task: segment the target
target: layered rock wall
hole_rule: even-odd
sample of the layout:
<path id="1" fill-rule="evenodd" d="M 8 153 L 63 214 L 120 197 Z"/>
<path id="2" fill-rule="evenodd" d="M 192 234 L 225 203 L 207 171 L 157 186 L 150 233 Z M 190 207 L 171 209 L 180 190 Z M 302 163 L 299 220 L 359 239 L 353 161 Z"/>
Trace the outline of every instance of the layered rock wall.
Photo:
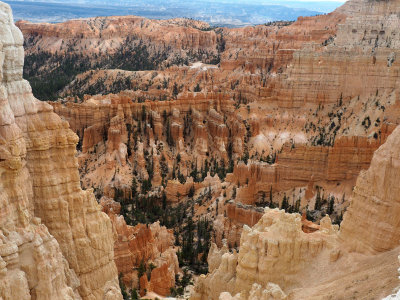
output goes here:
<path id="1" fill-rule="evenodd" d="M 399 246 L 400 234 L 398 227 L 399 222 L 398 218 L 400 206 L 399 188 L 397 175 L 400 173 L 400 155 L 398 150 L 400 142 L 400 128 L 397 127 L 385 144 L 380 147 L 375 153 L 370 168 L 366 171 L 361 172 L 356 184 L 350 206 L 345 216 L 341 227 L 340 238 L 347 247 L 352 251 L 364 253 L 377 253 L 391 250 Z M 372 226 L 367 224 L 375 224 Z"/>
<path id="2" fill-rule="evenodd" d="M 261 199 L 262 195 L 268 196 L 272 188 L 273 192 L 285 191 L 295 187 L 307 186 L 311 182 L 340 182 L 348 180 L 355 180 L 361 169 L 367 169 L 372 158 L 374 152 L 380 145 L 381 141 L 359 137 L 342 137 L 336 141 L 333 147 L 314 146 L 300 145 L 293 148 L 290 144 L 283 148 L 282 153 L 277 154 L 276 160 L 275 164 L 271 165 L 267 163 L 251 162 L 247 165 L 240 163 L 234 168 L 233 174 L 227 177 L 227 181 L 241 186 L 238 190 L 238 199 L 245 204 L 253 204 Z"/>
<path id="3" fill-rule="evenodd" d="M 336 103 L 341 98 L 345 101 L 357 96 L 366 97 L 375 94 L 378 89 L 380 93 L 391 90 L 399 84 L 397 74 L 399 66 L 397 58 L 399 54 L 398 42 L 398 36 L 395 32 L 399 22 L 397 14 L 399 9 L 397 1 L 381 1 L 377 2 L 359 1 L 349 1 L 335 12 L 347 15 L 346 22 L 341 22 L 335 35 L 328 39 L 323 48 L 318 44 L 311 44 L 293 54 L 293 65 L 289 67 L 285 73 L 276 80 L 276 85 L 274 84 L 270 100 L 276 101 L 281 107 L 298 108 L 307 103 L 325 104 Z"/>
<path id="4" fill-rule="evenodd" d="M 28 83 L 22 79 L 23 53 L 21 32 L 14 26 L 10 8 L 7 4 L 0 3 L 0 177 L 0 267 L 0 297 L 4 299 L 103 299 L 121 299 L 113 253 L 113 238 L 110 219 L 102 212 L 91 191 L 83 191 L 80 186 L 77 160 L 75 156 L 77 137 L 69 128 L 67 123 L 54 114 L 51 106 L 34 98 Z"/>
<path id="5" fill-rule="evenodd" d="M 361 172 L 350 201 L 351 205 L 345 215 L 339 232 L 337 226 L 332 226 L 329 217 L 322 219 L 319 226 L 311 230 L 305 230 L 299 214 L 286 214 L 282 211 L 266 209 L 265 214 L 253 228 L 244 226 L 239 254 L 227 252 L 227 246 L 219 250 L 214 246 L 209 253 L 210 274 L 199 278 L 192 299 L 261 299 L 261 295 L 277 293 L 274 299 L 283 299 L 287 296 L 297 299 L 314 299 L 364 297 L 378 299 L 390 293 L 398 284 L 395 279 L 397 266 L 393 264 L 400 250 L 398 220 L 398 185 L 395 180 L 400 173 L 398 152 L 400 137 L 400 127 L 397 127 L 384 144 L 375 152 L 369 169 Z M 372 269 L 374 274 L 370 279 Z M 260 293 L 256 298 L 251 297 Z"/>

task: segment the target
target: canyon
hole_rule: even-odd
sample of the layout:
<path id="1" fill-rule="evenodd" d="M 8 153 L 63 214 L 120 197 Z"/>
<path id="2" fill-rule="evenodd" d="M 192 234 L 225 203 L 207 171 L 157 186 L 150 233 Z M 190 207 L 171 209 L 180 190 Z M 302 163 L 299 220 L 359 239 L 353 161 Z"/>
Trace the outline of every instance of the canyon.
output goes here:
<path id="1" fill-rule="evenodd" d="M 4 246 L 0 250 L 1 282 L 0 298 L 89 299 L 127 299 L 137 293 L 143 297 L 187 296 L 194 300 L 231 299 L 381 299 L 397 291 L 399 246 L 397 176 L 399 172 L 400 110 L 398 99 L 400 40 L 398 33 L 400 2 L 396 0 L 384 1 L 350 0 L 332 13 L 311 17 L 301 17 L 295 22 L 279 22 L 240 28 L 214 28 L 204 22 L 187 19 L 153 20 L 135 16 L 80 19 L 57 24 L 18 22 L 14 26 L 9 6 L 1 4 L 2 23 L 1 46 L 2 109 L 0 115 L 0 173 L 1 177 L 0 236 Z"/>
<path id="2" fill-rule="evenodd" d="M 383 145 L 375 152 L 369 169 L 360 173 L 349 206 L 339 230 L 338 225 L 332 225 L 328 216 L 321 219 L 320 226 L 316 231 L 309 233 L 304 232 L 299 214 L 288 214 L 281 210 L 267 208 L 258 222 L 252 228 L 245 226 L 242 233 L 239 252 L 230 252 L 226 245 L 219 250 L 215 244 L 211 247 L 208 258 L 210 273 L 206 276 L 202 275 L 197 282 L 195 292 L 190 299 L 381 299 L 399 285 L 396 279 L 397 266 L 393 264 L 399 253 L 397 215 L 398 203 L 396 176 L 398 169 L 398 153 L 395 149 L 400 137 L 399 126 Z M 376 228 L 371 228 L 370 224 L 376 224 Z M 393 183 L 396 188 L 389 188 Z"/>

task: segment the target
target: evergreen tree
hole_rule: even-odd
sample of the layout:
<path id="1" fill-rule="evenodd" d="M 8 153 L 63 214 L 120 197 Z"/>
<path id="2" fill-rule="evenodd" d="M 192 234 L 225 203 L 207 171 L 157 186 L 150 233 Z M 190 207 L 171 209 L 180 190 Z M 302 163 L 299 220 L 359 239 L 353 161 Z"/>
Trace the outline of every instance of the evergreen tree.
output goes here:
<path id="1" fill-rule="evenodd" d="M 141 119 L 143 123 L 145 123 L 147 118 L 147 115 L 146 108 L 143 104 L 142 106 Z"/>
<path id="2" fill-rule="evenodd" d="M 129 298 L 128 294 L 126 290 L 126 287 L 123 281 L 123 276 L 121 272 L 118 277 L 119 281 L 119 284 L 121 292 L 122 295 L 124 300 L 129 300 Z"/>
<path id="3" fill-rule="evenodd" d="M 177 95 L 179 94 L 179 89 L 177 83 L 175 82 L 173 86 L 173 89 L 172 94 L 174 99 L 177 99 Z"/>
<path id="4" fill-rule="evenodd" d="M 194 92 L 200 92 L 201 90 L 199 83 L 198 82 L 194 89 Z"/>
<path id="5" fill-rule="evenodd" d="M 190 175 L 193 179 L 194 182 L 199 182 L 198 176 L 198 172 L 197 167 L 194 167 L 191 172 Z"/>
<path id="6" fill-rule="evenodd" d="M 186 180 L 185 176 L 181 173 L 180 174 L 180 170 L 178 170 L 178 181 L 182 184 L 183 184 L 187 181 Z"/>
<path id="7" fill-rule="evenodd" d="M 137 184 L 136 177 L 134 177 L 132 178 L 131 187 L 131 193 L 133 199 L 136 196 L 137 192 Z"/>
<path id="8" fill-rule="evenodd" d="M 327 213 L 328 215 L 332 215 L 334 211 L 334 207 L 335 199 L 332 195 L 332 197 L 330 197 L 329 205 L 328 206 Z"/>
<path id="9" fill-rule="evenodd" d="M 317 187 L 317 192 L 316 199 L 315 203 L 314 210 L 320 210 L 322 205 L 320 193 L 320 189 L 321 188 Z"/>
<path id="10" fill-rule="evenodd" d="M 170 125 L 170 121 L 168 118 L 166 128 L 166 137 L 167 143 L 171 148 L 174 144 L 174 143 L 171 132 Z"/>
<path id="11" fill-rule="evenodd" d="M 144 263 L 144 260 L 142 259 L 137 270 L 138 270 L 138 277 L 139 279 L 144 275 L 146 271 L 146 267 Z"/>
<path id="12" fill-rule="evenodd" d="M 269 206 L 270 208 L 273 204 L 273 199 L 272 186 L 270 188 L 269 199 L 270 201 Z"/>
<path id="13" fill-rule="evenodd" d="M 294 212 L 300 212 L 300 206 L 301 202 L 300 197 L 296 202 L 294 210 Z"/>
<path id="14" fill-rule="evenodd" d="M 234 199 L 236 198 L 236 187 L 233 188 L 232 199 Z"/>
<path id="15" fill-rule="evenodd" d="M 262 192 L 261 198 L 261 202 L 264 206 L 265 203 L 266 193 L 264 192 Z"/>
<path id="16" fill-rule="evenodd" d="M 166 163 L 166 159 L 164 155 L 165 154 L 162 154 L 160 162 L 161 176 L 163 180 L 167 177 L 169 171 L 167 161 Z"/>
<path id="17" fill-rule="evenodd" d="M 139 296 L 137 291 L 135 287 L 131 292 L 131 300 L 139 300 Z"/>
<path id="18" fill-rule="evenodd" d="M 190 188 L 188 195 L 189 198 L 193 198 L 193 197 L 195 193 L 195 188 L 193 184 Z"/>
<path id="19" fill-rule="evenodd" d="M 151 190 L 152 186 L 151 180 L 150 178 L 148 179 L 143 181 L 141 189 L 142 194 L 145 194 Z"/>
<path id="20" fill-rule="evenodd" d="M 249 153 L 247 147 L 245 147 L 245 149 L 242 159 L 243 162 L 247 165 L 249 157 Z"/>
<path id="21" fill-rule="evenodd" d="M 288 200 L 286 196 L 286 194 L 285 194 L 281 205 L 281 209 L 284 209 L 286 211 L 288 209 L 289 205 Z"/>
<path id="22" fill-rule="evenodd" d="M 167 206 L 167 199 L 165 191 L 163 191 L 162 196 L 162 206 L 163 210 L 165 210 Z"/>

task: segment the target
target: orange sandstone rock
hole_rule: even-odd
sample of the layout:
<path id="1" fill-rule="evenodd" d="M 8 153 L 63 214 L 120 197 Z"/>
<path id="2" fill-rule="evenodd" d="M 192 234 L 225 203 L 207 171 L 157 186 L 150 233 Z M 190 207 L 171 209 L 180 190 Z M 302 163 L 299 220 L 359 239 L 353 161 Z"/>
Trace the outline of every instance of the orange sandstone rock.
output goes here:
<path id="1" fill-rule="evenodd" d="M 110 199 L 102 198 L 101 203 L 103 209 L 109 216 L 112 222 L 115 234 L 117 238 L 114 245 L 115 261 L 119 273 L 122 273 L 125 284 L 131 288 L 140 288 L 141 295 L 145 295 L 144 288 L 148 292 L 153 292 L 165 296 L 169 294 L 170 290 L 175 284 L 175 276 L 179 271 L 179 265 L 174 246 L 175 239 L 172 232 L 156 223 L 150 225 L 139 224 L 136 226 L 128 226 L 122 216 L 118 215 L 120 211 L 120 204 Z M 150 272 L 150 280 L 148 280 L 146 274 L 138 279 L 138 269 L 141 264 L 148 267 L 152 264 L 156 267 Z"/>
<path id="2" fill-rule="evenodd" d="M 24 58 L 22 33 L 14 25 L 9 6 L 0 2 L 0 150 L 0 299 L 122 299 L 118 284 L 117 271 L 114 260 L 112 227 L 109 219 L 101 210 L 94 197 L 92 190 L 81 190 L 75 147 L 79 139 L 69 128 L 68 124 L 55 114 L 51 106 L 34 98 L 29 85 L 22 77 L 22 70 Z"/>

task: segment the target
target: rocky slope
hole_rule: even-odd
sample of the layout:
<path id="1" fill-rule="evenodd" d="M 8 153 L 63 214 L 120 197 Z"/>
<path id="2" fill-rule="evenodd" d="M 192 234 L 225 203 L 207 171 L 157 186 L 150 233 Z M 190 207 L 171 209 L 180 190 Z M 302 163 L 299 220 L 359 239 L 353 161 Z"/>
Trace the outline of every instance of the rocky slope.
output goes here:
<path id="1" fill-rule="evenodd" d="M 102 212 L 91 190 L 83 191 L 80 186 L 75 146 L 78 141 L 77 136 L 70 130 L 67 122 L 63 121 L 54 113 L 51 106 L 34 98 L 28 82 L 22 79 L 22 71 L 24 58 L 22 34 L 14 24 L 9 6 L 0 2 L 0 80 L 0 216 L 0 299 L 122 299 L 119 289 L 113 250 L 113 238 L 110 219 Z"/>
<path id="2" fill-rule="evenodd" d="M 241 238 L 240 252 L 229 253 L 226 246 L 219 251 L 215 245 L 211 248 L 208 259 L 210 275 L 199 277 L 195 292 L 191 299 L 343 299 L 358 298 L 378 299 L 388 294 L 397 286 L 395 257 L 399 255 L 399 242 L 396 210 L 399 202 L 396 179 L 399 174 L 399 154 L 397 150 L 400 139 L 400 127 L 398 127 L 388 139 L 386 143 L 376 151 L 369 169 L 361 172 L 351 199 L 351 204 L 344 217 L 340 231 L 337 226 L 332 226 L 329 217 L 322 219 L 320 229 L 310 234 L 302 231 L 300 216 L 295 214 L 288 214 L 283 211 L 266 209 L 265 213 L 258 223 L 251 229 L 245 225 Z M 372 229 L 367 223 L 375 225 Z"/>
<path id="3" fill-rule="evenodd" d="M 131 101 L 135 92 L 128 91 L 115 95 L 86 97 L 82 103 L 66 102 L 51 103 L 57 113 L 67 120 L 80 137 L 81 153 L 79 157 L 83 185 L 88 188 L 93 187 L 99 195 L 115 196 L 115 189 L 122 189 L 127 197 L 132 191 L 132 180 L 138 181 L 134 192 L 142 192 L 143 183 L 149 180 L 160 202 L 164 191 L 168 203 L 176 203 L 186 199 L 193 187 L 197 198 L 213 185 L 213 201 L 220 197 L 220 215 L 226 209 L 225 202 L 230 200 L 247 205 L 264 206 L 273 203 L 281 207 L 284 197 L 290 198 L 290 206 L 314 211 L 318 191 L 322 187 L 322 204 L 327 208 L 327 201 L 333 197 L 333 219 L 339 223 L 343 211 L 348 204 L 348 199 L 360 170 L 367 169 L 374 152 L 392 131 L 397 121 L 390 119 L 393 110 L 376 110 L 375 97 L 364 106 L 355 99 L 337 109 L 326 109 L 318 112 L 318 117 L 309 112 L 311 122 L 304 124 L 303 130 L 297 129 L 298 121 L 293 121 L 294 116 L 275 115 L 279 120 L 264 120 L 262 115 L 235 109 L 234 102 L 225 96 L 205 93 L 182 93 L 177 100 L 136 103 Z M 215 227 L 226 228 L 219 233 L 230 234 L 229 245 L 239 244 L 242 222 L 232 226 L 233 219 L 220 217 Z M 329 130 L 338 119 L 351 133 Z M 349 112 L 366 108 L 361 117 Z M 375 120 L 368 128 L 362 124 L 365 119 Z M 312 129 L 316 125 L 326 135 L 322 136 Z M 206 180 L 208 172 L 211 178 L 218 174 L 218 181 Z M 230 230 L 237 225 L 237 234 Z M 213 204 L 214 214 L 217 206 Z M 226 183 L 220 186 L 219 181 Z"/>
<path id="4" fill-rule="evenodd" d="M 213 84 L 219 88 L 224 87 L 226 91 L 232 87 L 237 97 L 241 92 L 245 98 L 254 99 L 258 93 L 258 88 L 237 86 L 239 82 L 268 82 L 270 70 L 277 71 L 291 60 L 294 49 L 299 49 L 306 42 L 314 41 L 321 44 L 336 32 L 337 23 L 346 17 L 342 14 L 330 14 L 313 18 L 303 18 L 287 29 L 279 25 L 265 26 L 263 25 L 241 29 L 209 28 L 208 24 L 195 21 L 181 20 L 158 21 L 137 17 L 115 17 L 75 20 L 60 24 L 36 24 L 25 22 L 18 22 L 18 26 L 24 34 L 24 42 L 27 53 L 25 75 L 32 83 L 35 96 L 48 100 L 60 95 L 89 93 L 94 94 L 105 91 L 116 92 L 126 89 L 133 89 L 134 85 L 124 76 L 113 82 L 108 82 L 105 87 L 100 83 L 93 89 L 81 87 L 87 80 L 76 81 L 65 90 L 66 85 L 73 81 L 75 75 L 97 69 L 121 69 L 127 71 L 162 70 L 171 66 L 187 65 L 197 61 L 215 65 L 220 63 L 222 75 L 218 76 Z M 187 79 L 180 83 L 186 88 L 197 84 Z M 90 71 L 91 78 L 95 83 L 100 79 Z M 242 74 L 235 74 L 231 70 L 238 70 Z M 40 84 L 45 78 L 47 85 Z M 172 83 L 167 87 L 172 88 Z"/>
<path id="5" fill-rule="evenodd" d="M 102 198 L 100 202 L 104 210 L 112 221 L 114 234 L 118 237 L 114 245 L 115 261 L 119 274 L 123 274 L 122 280 L 128 288 L 142 289 L 142 297 L 145 289 L 149 292 L 154 292 L 159 295 L 166 296 L 170 294 L 170 289 L 175 287 L 175 275 L 180 274 L 178 259 L 176 255 L 176 249 L 174 246 L 175 238 L 171 230 L 167 230 L 164 226 L 160 226 L 159 222 L 149 225 L 140 224 L 134 227 L 127 225 L 123 217 L 119 215 L 121 209 L 121 205 L 111 199 Z M 139 281 L 146 283 L 139 285 Z"/>

